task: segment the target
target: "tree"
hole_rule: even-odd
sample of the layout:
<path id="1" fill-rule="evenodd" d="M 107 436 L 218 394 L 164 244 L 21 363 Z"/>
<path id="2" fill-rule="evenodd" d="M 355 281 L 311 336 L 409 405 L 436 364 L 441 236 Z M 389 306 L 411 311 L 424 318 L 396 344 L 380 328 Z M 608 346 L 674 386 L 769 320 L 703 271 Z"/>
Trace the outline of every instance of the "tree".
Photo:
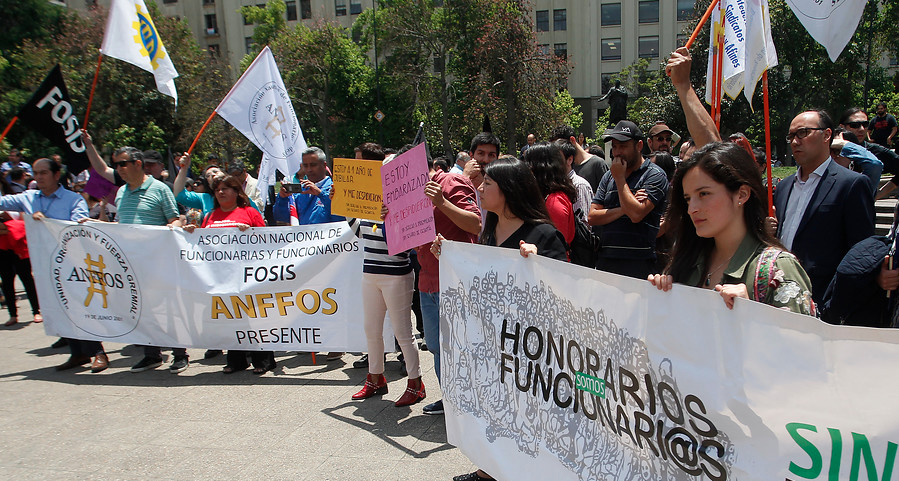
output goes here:
<path id="1" fill-rule="evenodd" d="M 573 98 L 567 90 L 560 90 L 556 95 L 553 101 L 553 107 L 562 124 L 571 126 L 576 130 L 583 124 L 583 114 L 579 105 L 575 105 Z"/>

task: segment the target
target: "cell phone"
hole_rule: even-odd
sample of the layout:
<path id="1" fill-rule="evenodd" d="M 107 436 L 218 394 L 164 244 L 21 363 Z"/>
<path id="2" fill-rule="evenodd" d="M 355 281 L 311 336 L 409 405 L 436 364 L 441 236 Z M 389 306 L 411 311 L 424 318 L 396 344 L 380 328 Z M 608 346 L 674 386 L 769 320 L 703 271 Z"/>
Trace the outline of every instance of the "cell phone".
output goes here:
<path id="1" fill-rule="evenodd" d="M 303 191 L 303 185 L 299 183 L 286 183 L 281 185 L 285 190 L 287 192 L 292 194 L 299 193 Z"/>

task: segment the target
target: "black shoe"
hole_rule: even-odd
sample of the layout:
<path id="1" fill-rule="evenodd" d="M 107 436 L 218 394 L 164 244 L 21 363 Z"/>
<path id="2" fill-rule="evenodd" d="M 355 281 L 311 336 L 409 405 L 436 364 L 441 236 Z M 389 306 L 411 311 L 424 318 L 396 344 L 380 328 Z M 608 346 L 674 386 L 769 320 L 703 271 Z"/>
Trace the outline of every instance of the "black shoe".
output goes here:
<path id="1" fill-rule="evenodd" d="M 423 414 L 434 415 L 439 415 L 444 414 L 444 408 L 442 400 L 439 400 L 435 402 L 427 405 L 423 409 Z"/>
<path id="2" fill-rule="evenodd" d="M 133 366 L 131 367 L 130 371 L 134 373 L 141 372 L 149 370 L 154 369 L 162 365 L 162 358 L 144 357 L 143 359 Z"/>
<path id="3" fill-rule="evenodd" d="M 172 363 L 169 368 L 169 371 L 174 374 L 176 374 L 185 371 L 189 367 L 189 363 L 188 356 L 175 356 Z"/>
<path id="4" fill-rule="evenodd" d="M 429 351 L 427 344 L 422 340 L 419 345 L 419 350 L 422 351 Z"/>
<path id="5" fill-rule="evenodd" d="M 223 354 L 223 350 L 217 350 L 209 349 L 211 350 L 207 350 L 204 354 L 204 359 L 211 359 Z"/>
<path id="6" fill-rule="evenodd" d="M 368 368 L 369 365 L 368 360 L 368 354 L 363 354 L 363 356 L 359 359 L 353 362 L 353 368 L 361 369 L 364 368 Z"/>
<path id="7" fill-rule="evenodd" d="M 57 349 L 62 348 L 68 346 L 68 340 L 65 338 L 60 338 L 60 339 L 53 343 L 50 347 L 53 349 Z"/>

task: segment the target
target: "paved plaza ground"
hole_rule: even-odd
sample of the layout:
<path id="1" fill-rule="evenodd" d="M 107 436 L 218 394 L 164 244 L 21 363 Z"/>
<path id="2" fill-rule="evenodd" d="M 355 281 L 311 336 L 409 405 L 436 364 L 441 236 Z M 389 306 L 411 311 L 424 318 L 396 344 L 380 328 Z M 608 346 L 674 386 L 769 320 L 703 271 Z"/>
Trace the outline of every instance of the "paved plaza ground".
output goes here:
<path id="1" fill-rule="evenodd" d="M 244 479 L 337 480 L 446 480 L 475 468 L 457 448 L 446 443 L 444 417 L 422 415 L 422 406 L 440 398 L 431 354 L 422 352 L 423 379 L 428 389 L 428 400 L 409 407 L 395 408 L 393 404 L 407 385 L 394 354 L 388 355 L 386 373 L 391 393 L 363 401 L 352 401 L 349 397 L 361 387 L 366 370 L 351 368 L 358 356 L 346 355 L 342 361 L 325 362 L 323 354 L 314 366 L 310 354 L 276 352 L 279 368 L 260 377 L 248 371 L 223 375 L 224 356 L 203 361 L 203 349 L 190 349 L 191 367 L 177 376 L 168 372 L 166 364 L 154 371 L 133 374 L 128 369 L 142 357 L 140 347 L 106 343 L 111 368 L 95 375 L 87 367 L 58 373 L 53 367 L 68 359 L 68 348 L 50 349 L 56 338 L 46 336 L 42 325 L 33 323 L 27 300 L 18 300 L 20 323 L 13 327 L 0 328 L 0 479 L 31 480 L 240 480 Z M 0 314 L 0 325 L 9 319 L 5 307 Z"/>

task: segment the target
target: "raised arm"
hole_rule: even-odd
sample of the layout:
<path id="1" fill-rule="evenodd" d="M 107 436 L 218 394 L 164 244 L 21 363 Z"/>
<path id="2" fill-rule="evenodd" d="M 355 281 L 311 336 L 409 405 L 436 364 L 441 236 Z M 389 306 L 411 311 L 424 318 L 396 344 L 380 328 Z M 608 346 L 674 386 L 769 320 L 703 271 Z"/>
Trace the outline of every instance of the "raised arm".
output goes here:
<path id="1" fill-rule="evenodd" d="M 697 148 L 709 143 L 721 140 L 721 136 L 712 119 L 697 95 L 690 82 L 690 75 L 692 60 L 689 50 L 685 47 L 681 47 L 671 54 L 666 66 L 666 73 L 670 78 L 676 90 L 685 114 L 688 130 L 694 141 Z"/>
<path id="2" fill-rule="evenodd" d="M 173 192 L 176 197 L 184 190 L 191 162 L 190 154 L 184 153 L 177 161 L 179 165 L 179 171 L 174 181 L 174 187 Z"/>
<path id="3" fill-rule="evenodd" d="M 92 142 L 91 137 L 86 130 L 82 129 L 82 138 L 84 139 L 85 149 L 92 168 L 102 177 L 111 183 L 115 183 L 114 170 L 103 161 Z"/>

